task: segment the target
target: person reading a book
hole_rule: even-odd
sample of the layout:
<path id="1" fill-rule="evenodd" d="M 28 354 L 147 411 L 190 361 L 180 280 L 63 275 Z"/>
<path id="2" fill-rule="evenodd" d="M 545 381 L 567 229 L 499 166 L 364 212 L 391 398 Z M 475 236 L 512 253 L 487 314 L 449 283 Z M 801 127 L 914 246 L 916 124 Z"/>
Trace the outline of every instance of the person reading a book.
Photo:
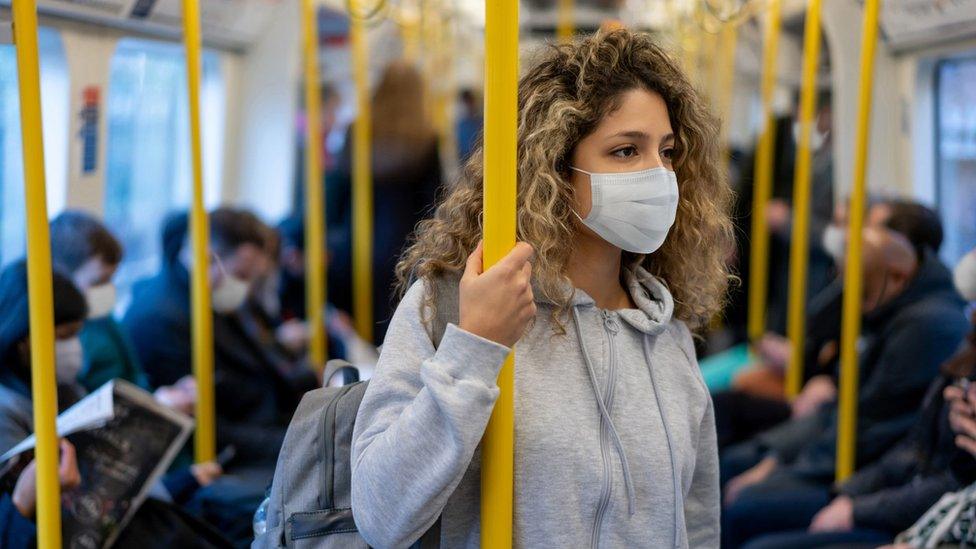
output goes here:
<path id="1" fill-rule="evenodd" d="M 0 453 L 5 453 L 33 433 L 30 332 L 26 262 L 20 260 L 0 271 Z M 83 353 L 80 335 L 89 312 L 85 295 L 65 276 L 55 270 L 52 277 L 55 329 L 55 363 L 59 410 L 63 411 L 86 395 L 85 388 L 78 383 L 78 375 L 83 366 Z M 33 495 L 36 478 L 33 467 L 29 465 L 19 474 L 16 482 L 4 482 L 5 491 L 0 494 L 0 548 L 36 547 L 36 527 L 33 521 L 35 502 Z M 168 473 L 163 480 L 164 490 L 156 491 L 160 496 L 178 503 L 189 498 L 195 490 L 212 482 L 223 473 L 217 463 L 206 463 Z M 60 477 L 62 488 L 66 491 L 78 486 L 80 479 L 79 469 L 74 450 L 66 440 L 61 445 Z M 170 516 L 170 526 L 194 536 L 207 526 L 187 523 L 178 513 Z M 172 511 L 169 503 L 156 501 L 150 507 L 156 517 L 143 516 L 133 524 L 142 529 L 152 520 L 158 520 L 160 512 Z"/>
<path id="2" fill-rule="evenodd" d="M 29 317 L 25 264 L 21 261 L 9 266 L 0 276 L 0 378 L 0 452 L 4 452 L 18 443 L 33 431 L 30 379 L 30 358 Z M 53 282 L 55 301 L 55 347 L 56 375 L 59 386 L 59 401 L 75 402 L 81 394 L 70 386 L 81 366 L 81 351 L 78 335 L 87 313 L 87 308 L 83 297 L 71 282 L 55 274 Z M 36 503 L 36 473 L 33 461 L 20 473 L 12 490 L 0 494 L 0 548 L 32 547 L 36 545 L 36 526 L 34 522 Z M 80 477 L 73 447 L 66 441 L 62 441 L 59 474 L 62 490 L 69 490 L 79 485 Z"/>

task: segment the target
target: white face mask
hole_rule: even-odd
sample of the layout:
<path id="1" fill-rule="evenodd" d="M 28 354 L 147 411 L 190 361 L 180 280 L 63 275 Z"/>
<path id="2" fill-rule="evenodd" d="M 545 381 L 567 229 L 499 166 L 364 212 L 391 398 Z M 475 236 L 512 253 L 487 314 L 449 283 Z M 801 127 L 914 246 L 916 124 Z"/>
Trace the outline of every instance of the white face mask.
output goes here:
<path id="1" fill-rule="evenodd" d="M 56 340 L 55 345 L 55 353 L 56 379 L 58 383 L 66 384 L 75 383 L 80 372 L 83 364 L 83 351 L 81 342 L 79 337 L 76 336 L 69 339 L 60 340 Z"/>
<path id="2" fill-rule="evenodd" d="M 635 253 L 648 254 L 657 250 L 664 242 L 675 221 L 679 196 L 676 176 L 674 172 L 662 167 L 633 172 L 617 173 L 591 173 L 571 166 L 571 169 L 588 175 L 590 179 L 592 207 L 585 219 L 576 214 L 580 221 L 609 243 L 623 250 Z"/>
<path id="3" fill-rule="evenodd" d="M 113 283 L 107 283 L 90 287 L 84 291 L 88 307 L 88 318 L 93 319 L 102 318 L 111 315 L 114 309 L 116 301 L 116 289 Z"/>
<path id="4" fill-rule="evenodd" d="M 822 132 L 814 125 L 811 132 L 810 139 L 810 146 L 812 151 L 819 151 L 824 145 L 829 134 L 828 132 Z M 794 121 L 792 128 L 792 133 L 795 145 L 799 146 L 802 129 L 801 125 L 798 121 Z"/>
<path id="5" fill-rule="evenodd" d="M 222 314 L 233 312 L 242 306 L 246 300 L 249 293 L 249 283 L 226 271 L 219 258 L 215 256 L 215 260 L 222 274 L 220 280 L 212 290 L 212 307 L 215 312 Z"/>
<path id="6" fill-rule="evenodd" d="M 840 262 L 843 258 L 845 254 L 846 244 L 846 230 L 834 224 L 830 224 L 826 228 L 823 235 L 822 246 L 829 256 L 836 262 Z"/>
<path id="7" fill-rule="evenodd" d="M 954 285 L 966 301 L 976 301 L 976 249 L 965 255 L 956 266 L 953 275 Z"/>

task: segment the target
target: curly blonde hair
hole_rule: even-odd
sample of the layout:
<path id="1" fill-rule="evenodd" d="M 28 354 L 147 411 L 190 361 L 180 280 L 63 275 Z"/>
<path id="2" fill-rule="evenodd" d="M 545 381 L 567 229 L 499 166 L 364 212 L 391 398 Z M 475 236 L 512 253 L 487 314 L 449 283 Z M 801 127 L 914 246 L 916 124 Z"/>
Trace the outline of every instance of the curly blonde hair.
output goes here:
<path id="1" fill-rule="evenodd" d="M 567 165 L 575 146 L 608 114 L 618 108 L 621 95 L 636 88 L 658 93 L 665 101 L 676 138 L 674 165 L 681 192 L 676 222 L 662 248 L 647 256 L 623 252 L 624 267 L 642 266 L 666 284 L 674 297 L 676 317 L 695 329 L 703 327 L 722 306 L 730 276 L 726 262 L 734 241 L 728 211 L 733 197 L 720 161 L 719 124 L 674 60 L 647 35 L 622 29 L 594 35 L 573 44 L 546 47 L 519 83 L 517 238 L 534 246 L 536 253 L 532 274 L 543 299 L 554 304 L 553 319 L 558 323 L 569 310 L 573 291 L 565 270 L 574 245 L 573 196 Z M 454 186 L 445 190 L 433 216 L 419 224 L 396 269 L 401 291 L 405 290 L 415 276 L 427 280 L 463 271 L 467 257 L 481 239 L 483 206 L 483 157 L 480 146 L 471 156 Z"/>

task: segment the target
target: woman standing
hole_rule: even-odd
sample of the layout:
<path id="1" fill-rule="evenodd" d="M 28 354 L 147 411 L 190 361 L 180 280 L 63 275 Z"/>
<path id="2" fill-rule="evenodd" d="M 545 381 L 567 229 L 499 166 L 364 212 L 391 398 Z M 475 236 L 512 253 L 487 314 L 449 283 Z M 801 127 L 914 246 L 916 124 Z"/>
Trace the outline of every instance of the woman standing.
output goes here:
<path id="1" fill-rule="evenodd" d="M 410 63 L 399 61 L 387 66 L 372 98 L 371 161 L 374 188 L 373 229 L 373 302 L 374 334 L 359 334 L 376 344 L 382 343 L 394 307 L 395 271 L 398 258 L 417 223 L 429 214 L 441 183 L 441 168 L 436 131 L 426 114 L 424 85 L 420 72 Z M 330 258 L 328 279 L 330 300 L 341 310 L 352 311 L 352 160 L 352 131 L 351 127 L 337 169 L 326 177 L 328 211 L 327 215 Z"/>
<path id="2" fill-rule="evenodd" d="M 725 261 L 732 242 L 727 212 L 731 194 L 720 170 L 717 123 L 676 64 L 646 35 L 620 30 L 546 50 L 520 82 L 519 121 L 518 245 L 499 265 L 481 269 L 482 155 L 476 150 L 460 180 L 439 205 L 433 218 L 422 223 L 397 270 L 402 284 L 416 275 L 394 316 L 377 368 L 359 412 L 353 446 L 352 505 L 361 534 L 375 547 L 402 547 L 415 541 L 440 518 L 442 547 L 479 546 L 480 442 L 498 394 L 495 376 L 516 341 L 515 402 L 515 545 L 523 547 L 717 547 L 719 522 L 718 470 L 712 405 L 698 369 L 689 329 L 700 328 L 721 305 L 728 278 Z M 459 322 L 448 326 L 436 350 L 427 321 L 444 292 L 459 292 Z"/>

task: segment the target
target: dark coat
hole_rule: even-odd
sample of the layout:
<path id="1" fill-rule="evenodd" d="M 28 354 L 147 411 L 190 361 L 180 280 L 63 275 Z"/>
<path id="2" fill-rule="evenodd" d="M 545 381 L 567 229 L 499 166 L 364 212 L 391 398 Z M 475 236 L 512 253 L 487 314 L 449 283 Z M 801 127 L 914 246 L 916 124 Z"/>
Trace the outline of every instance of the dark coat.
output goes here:
<path id="1" fill-rule="evenodd" d="M 959 479 L 949 468 L 953 461 L 967 461 L 972 469 L 973 458 L 955 446 L 953 433 L 948 423 L 949 407 L 941 395 L 950 379 L 938 378 L 931 386 L 918 422 L 906 439 L 886 453 L 880 460 L 859 471 L 839 488 L 840 493 L 853 498 L 855 523 L 857 527 L 883 530 L 895 534 L 908 528 L 945 493 L 963 488 L 966 479 Z"/>
<path id="2" fill-rule="evenodd" d="M 261 343 L 248 335 L 238 316 L 233 314 L 213 314 L 214 358 L 218 446 L 235 445 L 240 465 L 274 465 L 289 421 L 302 395 L 313 386 L 307 377 L 296 380 L 277 369 L 275 361 Z M 189 279 L 188 271 L 180 264 L 168 264 L 154 277 L 137 283 L 133 292 L 133 301 L 123 321 L 152 387 L 168 385 L 191 373 L 192 360 Z"/>
<path id="3" fill-rule="evenodd" d="M 928 387 L 939 374 L 939 366 L 950 357 L 968 330 L 968 323 L 963 313 L 965 304 L 954 289 L 950 272 L 933 254 L 927 254 L 915 278 L 903 293 L 864 318 L 859 366 L 860 383 L 858 403 L 856 456 L 858 468 L 874 462 L 905 436 L 918 417 L 918 412 Z M 837 407 L 824 406 L 815 416 L 802 421 L 804 436 L 793 436 L 799 428 L 798 422 L 791 422 L 759 436 L 758 443 L 772 451 L 793 473 L 808 479 L 830 483 L 835 470 Z"/>
<path id="4" fill-rule="evenodd" d="M 373 269 L 372 291 L 373 301 L 373 334 L 360 334 L 366 340 L 378 344 L 382 342 L 390 319 L 398 301 L 394 289 L 396 279 L 394 271 L 400 255 L 416 225 L 431 213 L 441 181 L 440 163 L 436 141 L 432 141 L 422 154 L 415 157 L 402 157 L 375 146 L 373 159 L 374 213 L 372 263 Z M 327 211 L 329 260 L 328 273 L 328 300 L 341 310 L 352 313 L 352 237 L 353 231 L 352 206 L 352 175 L 350 154 L 347 148 L 335 169 L 326 176 Z"/>

